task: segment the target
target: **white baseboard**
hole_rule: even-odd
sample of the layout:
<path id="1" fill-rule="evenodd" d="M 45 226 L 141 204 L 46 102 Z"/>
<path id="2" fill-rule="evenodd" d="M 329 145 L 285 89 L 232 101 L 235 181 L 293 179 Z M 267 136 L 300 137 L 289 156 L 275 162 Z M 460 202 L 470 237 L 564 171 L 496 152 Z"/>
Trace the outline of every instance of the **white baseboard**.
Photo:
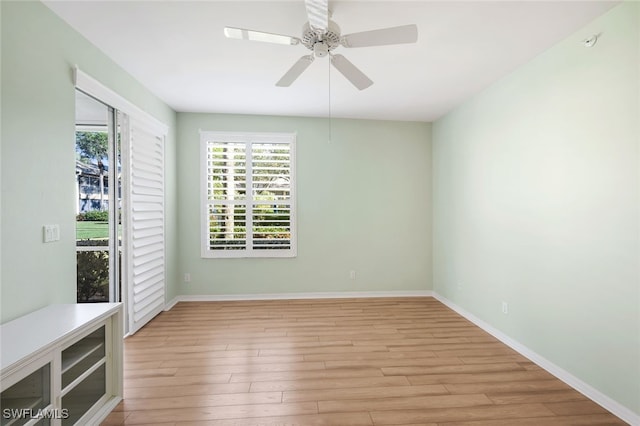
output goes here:
<path id="1" fill-rule="evenodd" d="M 429 290 L 421 291 L 384 291 L 362 292 L 325 292 L 303 293 L 278 293 L 256 294 L 229 294 L 207 295 L 181 295 L 176 297 L 167 303 L 164 310 L 167 311 L 174 307 L 179 302 L 229 301 L 268 300 L 316 299 L 366 298 L 414 297 L 433 297 L 433 292 Z"/>
<path id="2" fill-rule="evenodd" d="M 444 297 L 433 291 L 433 297 L 490 334 L 525 357 L 531 360 L 544 369 L 576 390 L 631 425 L 640 425 L 640 415 L 627 408 L 573 375 L 502 332 L 492 326 Z"/>
<path id="3" fill-rule="evenodd" d="M 171 300 L 170 301 L 165 303 L 164 311 L 168 311 L 174 307 L 180 300 L 179 301 L 180 296 L 176 296 Z"/>

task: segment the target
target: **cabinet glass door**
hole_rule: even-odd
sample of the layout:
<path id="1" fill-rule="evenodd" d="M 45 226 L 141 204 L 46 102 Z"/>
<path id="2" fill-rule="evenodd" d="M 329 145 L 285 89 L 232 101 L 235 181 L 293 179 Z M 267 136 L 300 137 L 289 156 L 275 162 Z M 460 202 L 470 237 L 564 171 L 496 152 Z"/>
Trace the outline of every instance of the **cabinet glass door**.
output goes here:
<path id="1" fill-rule="evenodd" d="M 104 363 L 94 371 L 81 382 L 66 394 L 62 399 L 62 408 L 68 410 L 68 417 L 62 420 L 62 425 L 73 425 L 99 400 L 105 395 L 106 383 L 106 370 Z"/>
<path id="2" fill-rule="evenodd" d="M 50 397 L 51 393 L 50 386 L 50 363 L 46 365 L 26 377 L 4 391 L 0 395 L 0 407 L 2 407 L 2 414 L 0 422 L 1 426 L 6 426 L 23 425 L 36 418 L 40 414 L 44 413 L 46 408 L 50 408 Z M 36 424 L 48 425 L 50 421 L 47 419 L 43 419 Z"/>
<path id="3" fill-rule="evenodd" d="M 106 371 L 105 326 L 102 326 L 66 349 L 62 351 L 62 409 L 67 411 L 68 417 L 62 420 L 62 425 L 73 425 L 97 402 L 106 394 Z"/>

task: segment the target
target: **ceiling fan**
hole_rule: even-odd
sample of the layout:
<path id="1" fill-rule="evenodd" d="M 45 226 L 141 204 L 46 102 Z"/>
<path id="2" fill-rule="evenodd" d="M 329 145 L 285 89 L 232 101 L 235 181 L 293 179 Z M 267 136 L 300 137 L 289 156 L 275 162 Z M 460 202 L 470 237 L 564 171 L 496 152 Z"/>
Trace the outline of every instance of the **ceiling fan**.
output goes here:
<path id="1" fill-rule="evenodd" d="M 301 38 L 234 27 L 225 27 L 224 32 L 226 37 L 236 39 L 291 45 L 301 44 L 313 52 L 301 57 L 284 75 L 275 85 L 281 87 L 288 87 L 304 72 L 315 59 L 330 56 L 331 64 L 358 89 L 362 90 L 372 85 L 373 81 L 342 55 L 333 53 L 333 50 L 340 46 L 348 48 L 366 47 L 410 43 L 415 43 L 417 39 L 417 26 L 413 24 L 342 35 L 339 26 L 329 19 L 330 14 L 328 6 L 328 0 L 305 0 L 308 22 L 304 25 Z"/>

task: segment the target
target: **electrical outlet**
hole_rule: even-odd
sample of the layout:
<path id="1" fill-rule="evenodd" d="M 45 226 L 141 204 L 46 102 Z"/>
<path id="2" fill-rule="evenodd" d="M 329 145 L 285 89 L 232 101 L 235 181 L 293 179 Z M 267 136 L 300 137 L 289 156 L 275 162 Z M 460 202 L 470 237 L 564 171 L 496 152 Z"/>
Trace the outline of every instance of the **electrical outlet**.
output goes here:
<path id="1" fill-rule="evenodd" d="M 191 282 L 191 277 L 190 273 L 185 273 L 184 276 L 184 282 L 188 283 Z"/>
<path id="2" fill-rule="evenodd" d="M 351 280 L 355 280 L 356 278 L 356 272 L 355 270 L 351 270 L 350 273 L 350 278 Z"/>
<path id="3" fill-rule="evenodd" d="M 508 314 L 509 310 L 508 305 L 508 303 L 503 301 L 502 304 L 502 313 L 504 314 Z"/>

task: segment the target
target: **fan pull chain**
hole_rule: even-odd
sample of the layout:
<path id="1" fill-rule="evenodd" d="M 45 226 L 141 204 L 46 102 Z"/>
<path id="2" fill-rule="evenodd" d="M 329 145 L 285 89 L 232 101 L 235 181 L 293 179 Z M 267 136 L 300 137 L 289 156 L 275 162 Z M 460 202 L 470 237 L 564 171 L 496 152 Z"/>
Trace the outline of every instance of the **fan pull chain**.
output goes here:
<path id="1" fill-rule="evenodd" d="M 327 143 L 331 143 L 332 139 L 332 128 L 331 107 L 331 60 L 327 61 L 328 67 L 328 125 L 328 131 L 329 131 Z"/>

